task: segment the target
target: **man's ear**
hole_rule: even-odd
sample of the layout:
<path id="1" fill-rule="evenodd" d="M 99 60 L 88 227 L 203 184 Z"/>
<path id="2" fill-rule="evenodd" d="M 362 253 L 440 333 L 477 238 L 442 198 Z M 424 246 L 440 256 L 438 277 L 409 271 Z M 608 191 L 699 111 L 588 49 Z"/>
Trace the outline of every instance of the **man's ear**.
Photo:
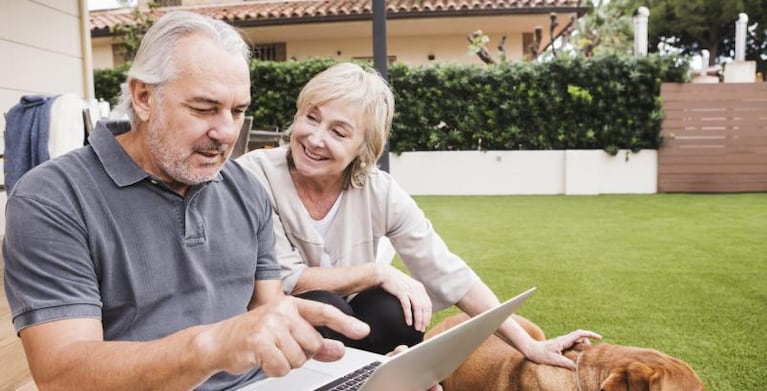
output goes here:
<path id="1" fill-rule="evenodd" d="M 154 91 L 150 86 L 142 81 L 132 79 L 130 82 L 131 100 L 134 112 L 139 119 L 143 122 L 145 122 L 149 120 L 151 110 L 150 99 Z"/>

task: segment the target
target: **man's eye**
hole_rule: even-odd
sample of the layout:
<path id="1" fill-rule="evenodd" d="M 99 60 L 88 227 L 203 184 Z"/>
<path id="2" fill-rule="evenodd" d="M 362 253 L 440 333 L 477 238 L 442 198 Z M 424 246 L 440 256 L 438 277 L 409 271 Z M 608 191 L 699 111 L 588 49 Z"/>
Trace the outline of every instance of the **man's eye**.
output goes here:
<path id="1" fill-rule="evenodd" d="M 206 114 L 213 114 L 217 111 L 216 110 L 215 108 L 205 108 L 195 107 L 191 107 L 193 111 L 197 112 L 195 113 Z"/>

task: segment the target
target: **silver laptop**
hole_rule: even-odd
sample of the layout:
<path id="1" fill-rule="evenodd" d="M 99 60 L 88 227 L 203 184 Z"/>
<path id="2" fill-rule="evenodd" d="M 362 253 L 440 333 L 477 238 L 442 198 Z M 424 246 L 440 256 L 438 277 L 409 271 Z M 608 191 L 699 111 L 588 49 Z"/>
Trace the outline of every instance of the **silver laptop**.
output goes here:
<path id="1" fill-rule="evenodd" d="M 256 382 L 239 389 L 241 391 L 267 391 L 348 390 L 371 391 L 423 391 L 447 377 L 488 337 L 534 292 L 534 287 L 525 292 L 441 334 L 420 343 L 393 357 L 389 357 L 352 348 L 347 348 L 344 357 L 337 361 L 328 363 L 310 360 L 302 367 L 294 370 L 284 377 L 270 378 Z M 346 382 L 354 383 L 343 387 L 338 386 Z"/>

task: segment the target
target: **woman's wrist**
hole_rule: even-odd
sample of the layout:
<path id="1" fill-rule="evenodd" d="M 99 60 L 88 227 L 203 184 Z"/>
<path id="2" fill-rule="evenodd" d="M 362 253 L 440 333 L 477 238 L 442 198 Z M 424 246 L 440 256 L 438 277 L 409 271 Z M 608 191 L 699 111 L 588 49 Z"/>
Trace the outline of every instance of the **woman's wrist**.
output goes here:
<path id="1" fill-rule="evenodd" d="M 528 359 L 532 361 L 532 358 L 536 356 L 536 352 L 538 343 L 515 321 L 510 317 L 502 326 L 501 332 L 505 340 L 513 347 L 521 353 Z"/>
<path id="2" fill-rule="evenodd" d="M 383 285 L 385 281 L 386 269 L 385 271 L 386 265 L 375 263 L 369 263 L 371 270 L 369 274 L 371 277 L 372 282 L 370 287 L 378 287 Z"/>

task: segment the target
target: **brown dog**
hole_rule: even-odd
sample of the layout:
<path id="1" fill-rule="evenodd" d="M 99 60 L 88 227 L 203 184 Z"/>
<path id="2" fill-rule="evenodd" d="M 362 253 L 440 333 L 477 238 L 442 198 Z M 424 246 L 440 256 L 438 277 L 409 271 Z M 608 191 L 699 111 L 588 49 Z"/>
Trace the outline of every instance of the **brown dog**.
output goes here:
<path id="1" fill-rule="evenodd" d="M 594 345 L 578 344 L 563 353 L 577 364 L 577 371 L 572 371 L 564 368 L 537 364 L 525 359 L 523 355 L 495 336 L 491 336 L 452 374 L 442 384 L 445 391 L 520 391 L 539 390 L 566 391 L 704 391 L 705 387 L 688 364 L 655 350 L 602 343 Z M 446 318 L 427 333 L 426 339 L 448 329 L 468 319 L 465 313 Z M 514 315 L 517 322 L 536 340 L 546 339 L 544 333 L 537 325 L 522 317 Z"/>

